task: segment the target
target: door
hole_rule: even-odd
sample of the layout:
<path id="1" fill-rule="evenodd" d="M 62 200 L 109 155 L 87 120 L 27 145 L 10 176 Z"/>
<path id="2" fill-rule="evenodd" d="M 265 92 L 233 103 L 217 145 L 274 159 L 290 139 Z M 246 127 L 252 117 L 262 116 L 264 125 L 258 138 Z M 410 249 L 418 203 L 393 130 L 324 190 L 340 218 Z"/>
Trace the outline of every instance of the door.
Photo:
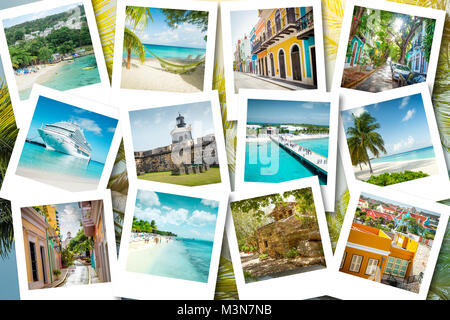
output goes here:
<path id="1" fill-rule="evenodd" d="M 287 18 L 288 24 L 295 23 L 295 8 L 288 8 L 286 9 L 287 13 Z"/>
<path id="2" fill-rule="evenodd" d="M 281 29 L 281 16 L 280 11 L 278 8 L 275 14 L 275 18 L 276 32 L 278 33 Z"/>
<path id="3" fill-rule="evenodd" d="M 267 56 L 264 57 L 265 63 L 265 75 L 268 76 L 268 69 Z"/>
<path id="4" fill-rule="evenodd" d="M 45 254 L 45 250 L 43 246 L 40 246 L 40 251 L 42 267 L 44 279 L 44 283 L 48 283 L 47 272 Z"/>
<path id="5" fill-rule="evenodd" d="M 291 59 L 293 76 L 293 80 L 297 80 L 300 81 L 302 80 L 301 73 L 300 54 L 298 45 L 294 45 L 291 52 Z"/>
<path id="6" fill-rule="evenodd" d="M 274 69 L 275 67 L 273 53 L 271 53 L 270 56 L 271 71 L 271 75 L 274 76 L 275 76 L 275 69 Z"/>
<path id="7" fill-rule="evenodd" d="M 271 22 L 269 19 L 267 22 L 267 39 L 270 39 L 272 36 L 272 31 Z"/>
<path id="8" fill-rule="evenodd" d="M 315 47 L 312 47 L 310 53 L 311 51 L 311 64 L 313 80 L 314 85 L 317 86 L 317 76 L 316 69 L 317 71 L 316 64 L 316 56 Z"/>
<path id="9" fill-rule="evenodd" d="M 284 79 L 286 78 L 285 63 L 285 58 L 284 51 L 282 50 L 280 50 L 279 55 L 279 65 L 280 77 Z"/>

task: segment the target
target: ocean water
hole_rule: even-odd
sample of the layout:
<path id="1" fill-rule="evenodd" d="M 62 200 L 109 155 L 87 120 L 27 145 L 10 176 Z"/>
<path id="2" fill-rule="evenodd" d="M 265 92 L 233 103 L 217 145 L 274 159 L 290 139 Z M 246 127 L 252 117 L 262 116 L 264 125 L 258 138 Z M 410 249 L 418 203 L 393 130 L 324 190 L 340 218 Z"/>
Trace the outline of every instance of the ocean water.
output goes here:
<path id="1" fill-rule="evenodd" d="M 130 253 L 127 268 L 126 270 L 140 272 L 153 275 L 179 279 L 188 280 L 207 283 L 209 274 L 210 263 L 213 245 L 211 241 L 184 239 L 179 238 L 166 244 L 158 245 L 149 249 L 139 250 L 138 252 Z M 132 254 L 136 256 L 131 257 Z"/>
<path id="2" fill-rule="evenodd" d="M 435 154 L 432 146 L 428 147 L 427 147 L 396 154 L 377 158 L 371 160 L 372 163 L 389 162 L 405 161 L 412 160 L 417 160 L 430 158 L 434 158 Z"/>
<path id="3" fill-rule="evenodd" d="M 101 79 L 97 67 L 89 70 L 82 70 L 87 67 L 97 65 L 95 55 L 93 54 L 75 59 L 73 63 L 66 63 L 57 70 L 57 74 L 52 79 L 41 84 L 41 85 L 54 89 L 62 91 L 73 89 L 93 84 L 100 83 Z M 19 92 L 20 98 L 22 99 L 28 99 L 31 92 L 31 88 Z"/>
<path id="4" fill-rule="evenodd" d="M 190 54 L 190 58 L 194 59 L 198 56 L 202 57 L 206 53 L 206 49 L 198 48 L 194 48 L 171 46 L 161 45 L 147 44 L 143 45 L 161 58 L 183 59 L 187 59 Z M 145 54 L 147 58 L 154 58 L 153 54 L 152 56 L 147 50 Z M 125 49 L 122 57 L 127 58 L 127 52 Z M 131 53 L 133 58 L 137 58 L 137 55 L 135 53 Z"/>
<path id="5" fill-rule="evenodd" d="M 295 143 L 301 146 L 309 149 L 323 156 L 328 158 L 329 140 L 328 136 L 327 138 L 312 139 L 304 140 L 294 140 Z"/>
<path id="6" fill-rule="evenodd" d="M 278 147 L 274 142 L 270 141 L 271 142 L 255 144 L 257 143 L 246 143 L 244 180 L 247 182 L 258 182 L 275 183 L 313 176 L 316 175 L 309 167 L 304 165 L 298 160 L 283 149 Z M 319 175 L 319 181 L 321 185 L 327 184 L 326 177 L 320 176 Z M 272 158 L 272 153 L 274 154 L 273 159 Z"/>
<path id="7" fill-rule="evenodd" d="M 49 150 L 41 146 L 31 143 L 25 142 L 23 150 L 19 160 L 19 167 L 29 168 L 43 172 L 61 173 L 60 174 L 83 178 L 99 180 L 103 171 L 104 164 L 91 160 L 81 159 L 55 151 Z"/>

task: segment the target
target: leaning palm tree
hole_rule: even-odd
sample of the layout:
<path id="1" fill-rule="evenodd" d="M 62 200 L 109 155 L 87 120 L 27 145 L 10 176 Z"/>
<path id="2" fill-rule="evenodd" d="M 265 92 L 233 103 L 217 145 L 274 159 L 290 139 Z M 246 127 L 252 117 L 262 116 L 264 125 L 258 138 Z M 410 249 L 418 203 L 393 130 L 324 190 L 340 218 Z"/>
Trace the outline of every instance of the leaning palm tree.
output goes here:
<path id="1" fill-rule="evenodd" d="M 369 165 L 370 173 L 373 173 L 369 157 L 368 151 L 370 151 L 374 157 L 379 157 L 381 151 L 386 154 L 384 146 L 384 141 L 379 133 L 375 132 L 375 130 L 379 129 L 380 125 L 372 115 L 366 111 L 358 116 L 352 113 L 354 127 L 350 127 L 346 129 L 347 141 L 353 165 L 364 163 Z"/>
<path id="2" fill-rule="evenodd" d="M 125 27 L 124 34 L 124 47 L 127 51 L 127 69 L 130 69 L 131 61 L 131 54 L 134 53 L 138 56 L 141 63 L 145 62 L 145 48 L 139 38 L 136 34 L 136 32 L 142 31 L 147 27 L 149 20 L 153 21 L 153 19 L 149 8 L 128 6 L 126 8 L 126 22 L 132 29 Z"/>

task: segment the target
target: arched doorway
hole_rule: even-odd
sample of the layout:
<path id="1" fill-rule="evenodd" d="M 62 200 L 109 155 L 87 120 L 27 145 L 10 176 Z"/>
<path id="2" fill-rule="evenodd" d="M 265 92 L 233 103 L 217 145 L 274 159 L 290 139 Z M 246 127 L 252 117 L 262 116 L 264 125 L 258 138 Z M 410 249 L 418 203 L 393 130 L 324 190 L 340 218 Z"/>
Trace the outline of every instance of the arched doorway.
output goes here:
<path id="1" fill-rule="evenodd" d="M 265 71 L 266 69 L 265 75 L 268 76 L 268 67 L 267 60 L 267 56 L 264 57 L 265 63 Z"/>
<path id="2" fill-rule="evenodd" d="M 276 32 L 278 33 L 281 29 L 281 16 L 280 11 L 278 8 L 275 14 L 275 18 Z"/>
<path id="3" fill-rule="evenodd" d="M 273 53 L 271 53 L 270 56 L 271 71 L 271 75 L 274 76 L 275 76 L 275 66 Z"/>
<path id="4" fill-rule="evenodd" d="M 268 20 L 266 25 L 267 29 L 267 36 L 269 40 L 272 36 L 271 20 Z"/>
<path id="5" fill-rule="evenodd" d="M 262 74 L 261 63 L 261 59 L 258 59 L 259 68 L 258 73 L 260 76 Z"/>
<path id="6" fill-rule="evenodd" d="M 284 79 L 286 78 L 285 61 L 285 55 L 283 50 L 280 50 L 278 56 L 279 63 L 279 67 L 280 77 Z"/>
<path id="7" fill-rule="evenodd" d="M 298 45 L 294 45 L 291 50 L 291 60 L 292 70 L 293 80 L 297 80 L 300 81 L 302 80 L 301 73 L 300 52 L 299 47 Z"/>

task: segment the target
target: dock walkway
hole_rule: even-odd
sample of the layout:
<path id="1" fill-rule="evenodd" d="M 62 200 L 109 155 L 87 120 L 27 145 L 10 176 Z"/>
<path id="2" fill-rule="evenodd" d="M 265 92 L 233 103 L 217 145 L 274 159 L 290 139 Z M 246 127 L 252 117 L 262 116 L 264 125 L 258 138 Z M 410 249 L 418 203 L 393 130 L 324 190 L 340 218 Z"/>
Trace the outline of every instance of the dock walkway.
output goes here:
<path id="1" fill-rule="evenodd" d="M 328 171 L 327 170 L 327 158 L 309 149 L 292 142 L 291 141 L 280 136 L 271 135 L 270 138 L 271 140 L 279 145 L 295 156 L 308 163 L 315 168 L 321 172 L 326 175 Z"/>

